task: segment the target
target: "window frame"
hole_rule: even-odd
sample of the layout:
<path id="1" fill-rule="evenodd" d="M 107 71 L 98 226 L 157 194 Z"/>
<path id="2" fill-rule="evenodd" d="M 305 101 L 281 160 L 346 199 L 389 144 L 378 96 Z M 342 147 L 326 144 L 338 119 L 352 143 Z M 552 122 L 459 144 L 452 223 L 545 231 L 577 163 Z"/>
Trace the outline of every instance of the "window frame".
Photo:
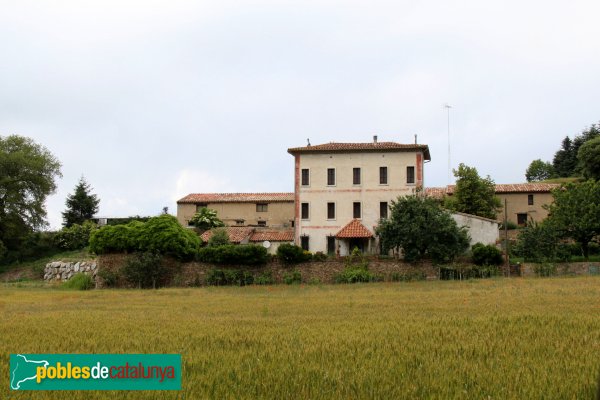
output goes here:
<path id="1" fill-rule="evenodd" d="M 416 182 L 415 170 L 415 166 L 407 166 L 406 169 L 406 183 L 409 185 L 414 185 Z M 408 179 L 411 178 L 413 179 Z M 409 172 L 410 170 L 410 174 Z"/>
<path id="2" fill-rule="evenodd" d="M 360 201 L 356 201 L 352 203 L 354 204 L 353 205 L 352 209 L 353 213 L 353 219 L 362 219 L 362 204 Z M 358 206 L 359 215 L 357 218 L 356 213 L 356 208 Z"/>
<path id="3" fill-rule="evenodd" d="M 310 169 L 308 168 L 302 168 L 301 171 L 301 182 L 301 186 L 306 187 L 310 186 Z M 306 182 L 308 183 L 303 183 L 305 182 L 304 178 L 306 177 Z M 306 175 L 305 177 L 305 173 L 306 171 Z"/>
<path id="4" fill-rule="evenodd" d="M 256 205 L 256 212 L 260 212 L 260 213 L 264 212 L 268 212 L 268 204 L 270 203 L 255 203 Z M 264 210 L 263 208 L 264 206 Z"/>
<path id="5" fill-rule="evenodd" d="M 326 212 L 327 220 L 336 220 L 336 203 L 334 202 L 327 202 L 326 208 Z M 330 206 L 333 206 L 333 216 L 330 216 Z"/>
<path id="6" fill-rule="evenodd" d="M 300 219 L 303 220 L 309 220 L 310 218 L 310 203 L 306 202 L 302 202 L 304 203 L 301 203 L 300 212 Z M 306 218 L 304 215 L 304 208 L 306 205 Z"/>
<path id="7" fill-rule="evenodd" d="M 533 206 L 534 204 L 534 195 L 532 194 L 528 194 L 528 200 L 527 198 L 528 204 L 529 206 Z"/>
<path id="8" fill-rule="evenodd" d="M 353 185 L 358 186 L 362 184 L 362 169 L 359 167 L 353 167 L 352 178 Z"/>
<path id="9" fill-rule="evenodd" d="M 389 170 L 387 166 L 380 166 L 379 169 L 379 185 L 388 185 L 389 183 Z M 382 173 L 385 171 L 385 174 Z"/>
<path id="10" fill-rule="evenodd" d="M 300 246 L 302 249 L 306 251 L 310 251 L 310 240 L 308 235 L 304 235 L 300 236 Z M 306 245 L 305 243 L 306 241 Z"/>
<path id="11" fill-rule="evenodd" d="M 380 202 L 379 205 L 380 205 L 379 208 L 380 219 L 387 219 L 389 215 L 389 203 L 387 202 Z M 385 210 L 385 215 L 384 217 L 382 211 Z"/>

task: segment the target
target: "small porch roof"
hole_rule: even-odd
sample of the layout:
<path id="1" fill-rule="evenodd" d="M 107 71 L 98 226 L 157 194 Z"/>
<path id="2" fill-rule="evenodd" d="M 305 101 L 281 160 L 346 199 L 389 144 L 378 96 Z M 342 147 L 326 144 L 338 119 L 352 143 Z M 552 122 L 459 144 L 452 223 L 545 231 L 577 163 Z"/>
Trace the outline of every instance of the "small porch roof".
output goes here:
<path id="1" fill-rule="evenodd" d="M 358 219 L 354 219 L 345 226 L 335 235 L 338 239 L 361 238 L 370 238 L 374 236 Z"/>

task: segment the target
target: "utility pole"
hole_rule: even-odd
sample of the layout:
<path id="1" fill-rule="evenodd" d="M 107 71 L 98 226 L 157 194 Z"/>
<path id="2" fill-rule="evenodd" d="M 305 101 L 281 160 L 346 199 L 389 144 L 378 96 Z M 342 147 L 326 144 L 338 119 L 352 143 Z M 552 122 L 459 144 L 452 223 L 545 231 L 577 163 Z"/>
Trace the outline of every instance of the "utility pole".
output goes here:
<path id="1" fill-rule="evenodd" d="M 508 230 L 507 225 L 507 200 L 505 197 L 504 202 L 504 217 L 505 249 L 505 263 L 507 271 L 507 276 L 510 277 L 510 271 L 509 250 Z"/>
<path id="2" fill-rule="evenodd" d="M 453 107 L 446 103 L 444 106 L 447 110 L 447 124 L 448 146 L 448 168 L 447 185 L 450 185 L 451 169 L 451 156 L 450 135 L 450 108 L 452 108 Z"/>

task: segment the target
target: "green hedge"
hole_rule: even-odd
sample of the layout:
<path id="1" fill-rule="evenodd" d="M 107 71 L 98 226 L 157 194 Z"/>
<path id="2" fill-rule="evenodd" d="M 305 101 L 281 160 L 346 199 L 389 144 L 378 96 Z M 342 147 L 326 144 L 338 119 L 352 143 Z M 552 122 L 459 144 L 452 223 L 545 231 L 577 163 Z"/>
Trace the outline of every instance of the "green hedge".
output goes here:
<path id="1" fill-rule="evenodd" d="M 232 285 L 241 286 L 250 285 L 254 283 L 254 278 L 251 272 L 241 270 L 233 269 L 212 269 L 207 273 L 206 284 L 216 286 Z"/>
<path id="2" fill-rule="evenodd" d="M 301 262 L 310 261 L 312 257 L 311 253 L 304 251 L 301 247 L 288 243 L 284 243 L 279 246 L 277 250 L 277 257 L 282 263 L 289 264 L 299 263 Z"/>
<path id="3" fill-rule="evenodd" d="M 224 246 L 206 247 L 199 249 L 197 257 L 199 261 L 209 263 L 229 265 L 261 265 L 267 263 L 268 257 L 267 251 L 263 246 L 255 245 L 222 245 Z"/>

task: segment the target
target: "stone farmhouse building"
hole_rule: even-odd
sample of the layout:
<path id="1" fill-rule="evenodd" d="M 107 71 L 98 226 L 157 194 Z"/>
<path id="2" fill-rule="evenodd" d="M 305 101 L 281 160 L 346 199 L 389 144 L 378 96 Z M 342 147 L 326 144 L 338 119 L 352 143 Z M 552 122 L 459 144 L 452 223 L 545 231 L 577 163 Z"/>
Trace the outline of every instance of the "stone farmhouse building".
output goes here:
<path id="1" fill-rule="evenodd" d="M 273 254 L 281 243 L 294 243 L 309 251 L 330 254 L 347 255 L 355 246 L 367 253 L 379 253 L 379 243 L 375 230 L 379 220 L 387 217 L 392 200 L 400 196 L 413 194 L 422 188 L 425 195 L 440 198 L 453 195 L 455 186 L 425 188 L 424 164 L 431 160 L 428 146 L 424 144 L 404 144 L 393 142 L 379 142 L 376 135 L 370 143 L 329 143 L 287 149 L 294 158 L 294 192 L 280 193 L 214 193 L 190 194 L 177 201 L 177 217 L 182 226 L 189 226 L 189 221 L 200 208 L 205 207 L 216 210 L 218 216 L 225 224 L 231 240 L 235 243 L 264 243 Z M 530 184 L 496 185 L 496 193 L 503 203 L 507 200 L 509 221 L 524 225 L 529 220 L 540 221 L 547 217 L 547 212 L 542 206 L 552 201 L 551 190 L 558 186 L 553 184 L 529 183 Z M 498 238 L 498 222 L 455 212 L 452 217 L 461 225 L 469 228 L 473 242 L 494 243 Z M 206 232 L 200 237 L 205 243 L 213 232 Z M 498 221 L 505 219 L 503 210 L 498 213 Z"/>

